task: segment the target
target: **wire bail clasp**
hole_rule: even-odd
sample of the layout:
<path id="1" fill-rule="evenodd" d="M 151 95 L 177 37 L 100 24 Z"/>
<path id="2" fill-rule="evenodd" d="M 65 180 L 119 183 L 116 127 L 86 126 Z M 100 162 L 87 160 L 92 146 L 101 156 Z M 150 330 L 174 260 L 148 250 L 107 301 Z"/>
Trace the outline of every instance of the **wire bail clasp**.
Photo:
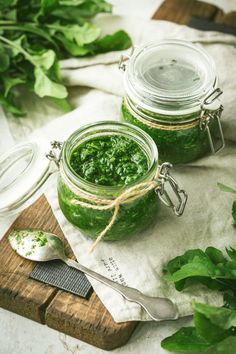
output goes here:
<path id="1" fill-rule="evenodd" d="M 132 46 L 132 47 L 129 55 L 125 54 L 127 55 L 121 55 L 118 66 L 119 70 L 123 71 L 123 73 L 126 69 L 127 65 L 126 61 L 130 59 L 134 52 L 136 48 L 139 48 L 137 47 L 139 46 L 136 45 Z"/>
<path id="2" fill-rule="evenodd" d="M 223 109 L 223 105 L 221 104 L 217 107 L 213 104 L 223 92 L 220 88 L 217 88 L 209 95 L 205 98 L 201 106 L 200 125 L 200 129 L 207 132 L 208 137 L 211 150 L 213 154 L 215 154 L 220 151 L 225 147 L 225 141 L 222 128 L 220 119 L 222 114 Z M 210 122 L 214 120 L 215 119 L 216 119 L 220 138 L 220 145 L 217 149 L 213 141 L 213 137 L 210 126 Z"/>
<path id="3" fill-rule="evenodd" d="M 46 158 L 47 158 L 51 161 L 55 162 L 56 166 L 59 167 L 60 162 L 61 158 L 62 146 L 63 148 L 63 142 L 55 141 L 51 141 L 51 150 L 46 154 Z"/>
<path id="4" fill-rule="evenodd" d="M 186 191 L 182 189 L 180 189 L 178 184 L 176 180 L 171 176 L 169 172 L 173 165 L 168 162 L 166 162 L 161 165 L 159 169 L 158 182 L 160 182 L 160 184 L 155 190 L 159 197 L 162 202 L 168 207 L 172 208 L 172 209 L 177 216 L 181 216 L 183 214 L 186 204 L 188 197 L 188 195 Z M 166 189 L 166 183 L 168 183 L 170 187 L 176 196 L 177 198 L 177 205 L 170 196 Z"/>

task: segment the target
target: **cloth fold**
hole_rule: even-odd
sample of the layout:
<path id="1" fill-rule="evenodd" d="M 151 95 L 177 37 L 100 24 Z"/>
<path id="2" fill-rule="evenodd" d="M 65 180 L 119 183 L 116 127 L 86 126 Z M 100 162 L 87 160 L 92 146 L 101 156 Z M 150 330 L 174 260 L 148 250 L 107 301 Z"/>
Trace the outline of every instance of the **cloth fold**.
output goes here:
<path id="1" fill-rule="evenodd" d="M 236 171 L 236 121 L 234 117 L 236 106 L 234 95 L 236 87 L 236 66 L 232 65 L 236 56 L 236 37 L 212 32 L 203 32 L 164 21 L 147 21 L 108 15 L 98 17 L 97 21 L 105 33 L 123 28 L 130 33 L 134 44 L 141 44 L 152 40 L 168 38 L 179 38 L 191 40 L 203 46 L 215 60 L 221 86 L 225 92 L 222 98 L 225 109 L 223 115 L 223 127 L 228 146 L 218 155 L 205 157 L 195 162 L 174 168 L 173 175 L 188 192 L 189 198 L 185 213 L 181 218 L 177 218 L 172 211 L 163 205 L 157 217 L 157 224 L 143 233 L 127 240 L 112 242 L 101 242 L 91 255 L 86 254 L 93 241 L 84 236 L 66 220 L 59 208 L 56 189 L 56 176 L 52 177 L 47 188 L 46 195 L 57 219 L 78 260 L 86 266 L 112 279 L 136 288 L 150 296 L 167 296 L 177 303 L 181 316 L 191 314 L 190 300 L 194 298 L 214 304 L 222 304 L 222 298 L 218 293 L 208 290 L 202 286 L 196 286 L 181 293 L 177 292 L 174 287 L 163 280 L 162 268 L 167 261 L 191 248 L 205 248 L 209 246 L 223 248 L 230 245 L 235 247 L 236 232 L 232 225 L 231 208 L 233 197 L 218 190 L 216 182 L 221 182 L 234 186 Z M 101 120 L 119 120 L 121 100 L 123 94 L 122 75 L 117 66 L 121 53 L 115 52 L 87 59 L 71 59 L 61 62 L 64 80 L 70 85 L 83 85 L 91 88 L 83 98 L 80 106 L 70 113 L 51 122 L 35 134 L 52 139 L 64 140 L 75 130 L 85 124 Z M 118 293 L 90 278 L 94 289 L 115 320 L 119 322 L 130 320 L 151 320 L 139 305 L 127 301 Z"/>

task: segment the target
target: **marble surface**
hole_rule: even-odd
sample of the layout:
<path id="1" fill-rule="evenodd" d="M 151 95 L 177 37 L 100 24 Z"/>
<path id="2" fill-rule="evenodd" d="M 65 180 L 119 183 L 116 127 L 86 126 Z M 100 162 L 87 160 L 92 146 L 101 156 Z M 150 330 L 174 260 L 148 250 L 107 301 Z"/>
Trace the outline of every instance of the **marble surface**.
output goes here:
<path id="1" fill-rule="evenodd" d="M 96 348 L 44 326 L 7 311 L 0 309 L 0 321 L 1 325 L 0 336 L 0 354 L 7 354 L 11 353 L 20 354 L 102 354 L 107 352 Z M 121 348 L 116 349 L 111 353 L 118 354 L 124 354 L 128 353 L 133 354 L 153 353 L 160 354 L 166 353 L 160 346 L 160 341 L 179 327 L 189 324 L 190 320 L 188 317 L 177 322 L 153 323 L 148 323 L 140 324 L 135 331 L 128 344 Z M 153 13 L 162 2 L 162 0 L 110 0 L 114 6 L 113 11 L 116 14 L 131 14 L 134 16 L 145 18 L 150 18 Z M 13 139 L 6 121 L 0 110 L 0 154 L 13 144 Z M 208 2 L 216 5 L 227 11 L 236 11 L 236 0 L 208 0 Z M 0 236 L 9 225 L 10 219 L 7 224 L 0 223 Z M 11 131 L 14 136 L 14 124 L 21 124 L 20 119 L 17 123 L 11 124 Z"/>

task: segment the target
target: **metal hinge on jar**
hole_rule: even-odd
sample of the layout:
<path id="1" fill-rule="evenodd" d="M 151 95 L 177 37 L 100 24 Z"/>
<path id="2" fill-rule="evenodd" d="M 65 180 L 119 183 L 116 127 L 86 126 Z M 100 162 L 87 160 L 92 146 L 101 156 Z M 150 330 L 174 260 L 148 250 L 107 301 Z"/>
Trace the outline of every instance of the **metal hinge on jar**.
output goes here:
<path id="1" fill-rule="evenodd" d="M 55 162 L 55 164 L 56 164 L 58 168 L 60 163 L 61 157 L 62 148 L 63 146 L 63 142 L 55 141 L 53 141 L 49 144 L 51 144 L 51 150 L 46 155 L 47 158 L 51 161 Z"/>
<path id="2" fill-rule="evenodd" d="M 171 176 L 169 172 L 172 167 L 172 164 L 165 162 L 160 166 L 159 171 L 158 181 L 160 184 L 156 189 L 156 193 L 157 193 L 161 201 L 167 206 L 171 208 L 177 216 L 181 216 L 183 214 L 188 197 L 187 192 L 184 190 L 179 188 L 179 186 L 176 180 Z M 166 189 L 166 184 L 168 183 L 171 189 L 174 193 L 177 198 L 177 203 L 173 201 Z"/>
<path id="3" fill-rule="evenodd" d="M 137 47 L 139 46 L 136 45 L 132 46 L 132 47 L 129 55 L 121 55 L 118 66 L 119 70 L 123 71 L 127 70 L 126 69 L 127 63 L 126 65 L 127 60 L 129 60 L 133 54 L 136 48 L 139 48 Z"/>
<path id="4" fill-rule="evenodd" d="M 223 109 L 223 105 L 220 104 L 216 109 L 213 104 L 223 92 L 220 88 L 217 88 L 209 95 L 205 98 L 201 106 L 200 125 L 200 129 L 207 132 L 208 137 L 211 150 L 213 154 L 217 153 L 218 152 L 224 148 L 225 144 L 225 142 L 222 128 L 221 124 L 220 119 Z M 210 123 L 216 119 L 218 127 L 219 134 L 220 140 L 220 147 L 216 148 L 213 140 L 213 136 L 211 131 L 210 124 Z"/>

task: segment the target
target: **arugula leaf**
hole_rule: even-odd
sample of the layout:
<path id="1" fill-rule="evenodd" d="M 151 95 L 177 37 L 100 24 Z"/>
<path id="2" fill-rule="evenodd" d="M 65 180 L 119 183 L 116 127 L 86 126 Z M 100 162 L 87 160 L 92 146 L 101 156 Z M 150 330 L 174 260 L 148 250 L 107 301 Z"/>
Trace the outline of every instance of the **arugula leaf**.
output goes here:
<path id="1" fill-rule="evenodd" d="M 236 311 L 222 307 L 216 307 L 201 303 L 194 302 L 192 303 L 192 307 L 193 309 L 195 314 L 202 314 L 206 318 L 213 324 L 217 324 L 217 327 L 226 330 L 236 326 Z M 209 335 L 209 333 L 205 333 L 205 337 Z"/>
<path id="2" fill-rule="evenodd" d="M 41 8 L 42 14 L 47 14 L 51 12 L 55 9 L 56 9 L 58 5 L 58 1 L 56 0 L 41 0 Z"/>
<path id="3" fill-rule="evenodd" d="M 82 45 L 90 43 L 96 40 L 99 36 L 101 32 L 100 28 L 99 28 L 94 24 L 86 22 L 86 24 L 85 22 L 82 27 L 81 25 L 79 29 L 77 25 L 77 27 L 75 32 L 74 33 L 74 38 L 76 42 L 79 46 L 84 46 Z"/>
<path id="4" fill-rule="evenodd" d="M 25 112 L 23 111 L 22 111 L 20 107 L 16 106 L 12 99 L 12 98 L 7 97 L 7 98 L 2 95 L 0 91 L 0 104 L 7 110 L 14 115 L 19 117 L 24 116 L 25 116 Z"/>
<path id="5" fill-rule="evenodd" d="M 200 303 L 194 302 L 192 304 L 194 315 L 194 321 L 195 327 L 183 327 L 171 336 L 164 339 L 161 343 L 162 348 L 172 352 L 207 352 L 211 349 L 215 353 L 235 353 L 236 349 L 235 333 L 236 317 L 236 312 L 235 310 L 212 306 Z M 226 350 L 231 346 L 231 351 L 227 352 Z M 232 349 L 233 346 L 234 352 Z"/>
<path id="6" fill-rule="evenodd" d="M 230 260 L 225 257 L 221 251 L 213 247 L 208 247 L 205 252 L 199 249 L 190 250 L 168 262 L 164 269 L 165 273 L 167 273 L 164 277 L 167 281 L 175 283 L 176 290 L 180 291 L 188 287 L 194 283 L 201 283 L 212 289 L 225 290 L 232 289 L 230 290 L 236 291 L 236 264 L 235 260 L 236 256 L 236 251 L 232 248 L 226 251 L 231 258 Z"/>
<path id="7" fill-rule="evenodd" d="M 231 346 L 229 353 L 235 353 L 236 343 L 234 335 L 234 331 L 236 322 L 236 311 L 229 309 L 216 307 L 201 303 L 193 302 L 192 305 L 194 313 L 194 321 L 195 327 L 183 327 L 171 336 L 166 338 L 161 342 L 161 346 L 165 349 L 172 352 L 207 352 L 211 349 L 215 353 L 228 353 L 224 350 L 227 346 L 227 350 Z M 233 346 L 234 351 L 231 350 Z"/>
<path id="8" fill-rule="evenodd" d="M 4 85 L 4 90 L 5 88 L 4 95 L 6 97 L 7 97 L 10 91 L 14 87 L 15 87 L 20 84 L 24 84 L 26 81 L 26 79 L 25 78 L 4 76 L 3 74 L 2 78 Z"/>
<path id="9" fill-rule="evenodd" d="M 56 56 L 54 51 L 50 50 L 46 51 L 44 51 L 44 52 L 37 55 L 37 54 L 32 55 L 32 58 L 35 64 L 40 67 L 45 69 L 48 70 L 52 67 L 56 59 Z"/>
<path id="10" fill-rule="evenodd" d="M 94 49 L 95 53 L 104 53 L 110 51 L 116 51 L 123 50 L 129 48 L 132 44 L 131 38 L 129 36 L 125 31 L 121 30 L 112 34 L 104 36 L 104 37 L 98 40 L 94 43 Z"/>
<path id="11" fill-rule="evenodd" d="M 188 353 L 191 351 L 198 352 L 204 352 L 208 351 L 211 347 L 212 345 L 199 335 L 194 327 L 183 327 L 171 336 L 164 339 L 161 343 L 161 347 L 171 352 L 175 352 Z"/>
<path id="12" fill-rule="evenodd" d="M 66 48 L 67 52 L 73 56 L 77 57 L 79 56 L 83 56 L 91 52 L 89 48 L 82 46 L 78 46 L 78 44 L 71 40 L 70 40 L 60 33 L 59 33 L 56 35 L 58 40 L 63 44 L 65 50 Z"/>
<path id="13" fill-rule="evenodd" d="M 214 352 L 211 352 L 211 354 L 235 354 L 236 350 L 236 337 L 234 336 L 229 336 L 224 340 L 216 344 L 216 346 L 214 346 Z"/>
<path id="14" fill-rule="evenodd" d="M 217 183 L 217 184 L 221 191 L 226 192 L 227 192 L 231 193 L 236 194 L 236 190 L 232 188 L 221 183 Z"/>
<path id="15" fill-rule="evenodd" d="M 9 54 L 6 49 L 2 46 L 0 44 L 0 72 L 4 72 L 8 69 L 10 65 L 10 61 Z"/>
<path id="16" fill-rule="evenodd" d="M 36 67 L 34 71 L 35 77 L 35 81 L 34 88 L 35 92 L 39 97 L 43 97 L 48 96 L 62 99 L 67 97 L 68 93 L 65 87 L 61 84 L 52 81 L 45 73 L 40 67 Z"/>

